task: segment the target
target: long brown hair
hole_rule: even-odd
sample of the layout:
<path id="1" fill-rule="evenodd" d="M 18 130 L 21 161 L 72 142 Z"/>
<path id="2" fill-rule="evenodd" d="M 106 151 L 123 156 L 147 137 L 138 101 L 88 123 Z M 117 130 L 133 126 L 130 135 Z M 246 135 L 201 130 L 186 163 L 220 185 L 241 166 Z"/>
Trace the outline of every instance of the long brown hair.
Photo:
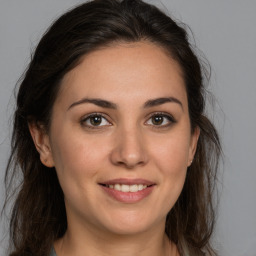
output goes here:
<path id="1" fill-rule="evenodd" d="M 10 226 L 11 244 L 13 252 L 9 255 L 16 256 L 30 255 L 37 256 L 44 256 L 48 254 L 54 241 L 64 235 L 67 225 L 63 193 L 58 181 L 55 169 L 45 167 L 41 162 L 29 132 L 28 123 L 33 122 L 49 127 L 51 122 L 51 113 L 63 76 L 69 71 L 79 64 L 81 57 L 101 47 L 105 47 L 115 42 L 136 42 L 144 40 L 159 45 L 174 59 L 178 62 L 182 70 L 186 87 L 192 132 L 196 127 L 200 127 L 200 135 L 194 161 L 188 169 L 184 187 L 181 194 L 176 203 L 167 216 L 166 225 L 166 232 L 169 238 L 178 245 L 181 256 L 201 256 L 206 252 L 210 255 L 216 255 L 209 242 L 213 229 L 215 220 L 214 216 L 213 193 L 216 180 L 218 161 L 221 151 L 218 135 L 214 126 L 205 115 L 205 91 L 203 70 L 189 42 L 187 33 L 183 27 L 155 7 L 139 0 L 94 0 L 79 6 L 61 16 L 46 32 L 39 43 L 28 67 L 21 81 L 17 97 L 17 105 L 14 117 L 11 154 L 7 165 L 5 179 L 7 190 L 7 194 L 17 189 L 17 195 L 12 212 Z M 13 187 L 17 176 L 22 178 L 17 188 Z"/>

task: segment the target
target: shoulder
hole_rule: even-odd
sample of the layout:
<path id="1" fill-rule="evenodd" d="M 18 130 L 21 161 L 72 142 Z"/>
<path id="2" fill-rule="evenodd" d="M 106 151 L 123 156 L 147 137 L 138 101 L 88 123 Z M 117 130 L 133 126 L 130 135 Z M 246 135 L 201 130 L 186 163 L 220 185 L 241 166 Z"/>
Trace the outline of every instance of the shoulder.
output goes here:
<path id="1" fill-rule="evenodd" d="M 53 247 L 52 248 L 50 252 L 49 256 L 57 256 L 55 251 Z"/>

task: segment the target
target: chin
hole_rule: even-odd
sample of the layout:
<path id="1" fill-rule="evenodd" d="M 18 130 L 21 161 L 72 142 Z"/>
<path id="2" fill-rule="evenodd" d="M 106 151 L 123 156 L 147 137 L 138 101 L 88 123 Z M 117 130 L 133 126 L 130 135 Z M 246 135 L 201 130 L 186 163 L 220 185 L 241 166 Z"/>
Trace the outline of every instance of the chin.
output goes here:
<path id="1" fill-rule="evenodd" d="M 147 212 L 147 216 L 141 215 L 139 213 L 126 211 L 126 213 L 121 215 L 117 216 L 117 214 L 113 214 L 111 218 L 108 222 L 107 228 L 105 224 L 105 226 L 111 233 L 121 235 L 133 235 L 142 233 L 147 232 L 155 227 L 159 227 L 162 226 L 161 224 L 165 225 L 165 218 L 162 219 L 162 221 L 152 218 L 152 212 L 148 213 Z"/>

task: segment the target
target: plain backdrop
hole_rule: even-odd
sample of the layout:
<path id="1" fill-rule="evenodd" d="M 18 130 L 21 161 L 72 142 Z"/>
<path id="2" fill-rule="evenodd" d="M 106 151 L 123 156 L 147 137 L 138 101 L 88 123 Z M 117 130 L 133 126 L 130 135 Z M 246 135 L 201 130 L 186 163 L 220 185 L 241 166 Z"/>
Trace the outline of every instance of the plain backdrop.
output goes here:
<path id="1" fill-rule="evenodd" d="M 219 251 L 220 256 L 256 256 L 256 121 L 256 0 L 171 0 L 153 1 L 148 2 L 157 4 L 161 9 L 183 22 L 189 25 L 193 32 L 197 46 L 204 54 L 210 62 L 212 69 L 212 77 L 209 89 L 215 96 L 217 100 L 214 110 L 211 114 L 221 135 L 225 157 L 224 163 L 221 167 L 220 184 L 220 202 L 216 229 L 213 241 Z M 14 103 L 13 94 L 14 87 L 29 61 L 30 55 L 41 36 L 54 19 L 73 6 L 83 2 L 78 0 L 0 0 L 0 171 L 0 208 L 4 199 L 4 188 L 3 181 L 5 167 L 10 149 L 11 117 Z M 6 224 L 9 219 L 5 218 L 0 221 L 0 255 L 5 255 L 4 250 L 7 246 L 6 235 L 8 228 Z"/>

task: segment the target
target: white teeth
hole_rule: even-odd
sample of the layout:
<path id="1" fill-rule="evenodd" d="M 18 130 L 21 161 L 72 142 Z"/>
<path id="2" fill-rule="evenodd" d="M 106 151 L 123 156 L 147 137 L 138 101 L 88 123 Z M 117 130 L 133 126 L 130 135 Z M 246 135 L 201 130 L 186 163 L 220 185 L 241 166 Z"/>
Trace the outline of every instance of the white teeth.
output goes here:
<path id="1" fill-rule="evenodd" d="M 124 192 L 129 192 L 130 190 L 130 186 L 128 185 L 121 185 L 121 191 Z"/>
<path id="2" fill-rule="evenodd" d="M 107 185 L 109 188 L 124 192 L 137 192 L 142 190 L 148 187 L 146 186 L 148 185 L 138 184 L 129 185 L 123 184 L 117 184 L 113 185 Z"/>
<path id="3" fill-rule="evenodd" d="M 115 190 L 121 191 L 121 188 L 120 184 L 115 184 L 114 187 Z"/>
<path id="4" fill-rule="evenodd" d="M 137 192 L 138 190 L 138 185 L 131 185 L 129 189 L 130 192 Z"/>
<path id="5" fill-rule="evenodd" d="M 139 183 L 138 188 L 139 191 L 143 189 L 143 185 L 141 183 L 140 185 Z"/>

